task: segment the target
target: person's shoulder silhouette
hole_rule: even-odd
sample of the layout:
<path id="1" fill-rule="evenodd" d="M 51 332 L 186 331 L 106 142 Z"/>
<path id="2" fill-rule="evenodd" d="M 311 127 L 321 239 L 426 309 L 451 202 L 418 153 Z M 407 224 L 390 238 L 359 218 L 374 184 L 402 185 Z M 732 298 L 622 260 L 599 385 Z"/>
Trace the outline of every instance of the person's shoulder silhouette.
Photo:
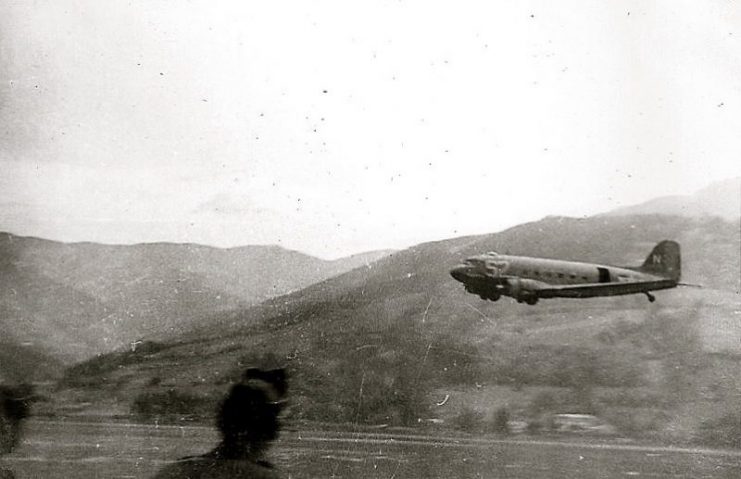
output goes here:
<path id="1" fill-rule="evenodd" d="M 212 457 L 207 455 L 182 459 L 160 471 L 154 479 L 209 479 L 230 478 L 273 479 L 281 477 L 272 466 L 255 461 L 240 459 L 227 459 Z"/>
<path id="2" fill-rule="evenodd" d="M 22 422 L 30 415 L 30 404 L 35 398 L 32 386 L 25 384 L 14 386 L 0 385 L 0 456 L 9 453 L 18 445 L 20 440 L 22 427 Z M 14 479 L 13 472 L 7 469 L 0 469 L 0 479 Z"/>
<path id="3" fill-rule="evenodd" d="M 249 368 L 245 372 L 241 381 L 232 387 L 218 409 L 216 425 L 221 435 L 221 441 L 216 448 L 204 455 L 184 458 L 165 468 L 156 475 L 154 479 L 209 479 L 246 477 L 260 479 L 281 477 L 271 464 L 265 460 L 264 455 L 272 440 L 277 437 L 279 429 L 279 415 L 284 404 L 287 391 L 286 375 L 284 369 L 268 370 Z"/>

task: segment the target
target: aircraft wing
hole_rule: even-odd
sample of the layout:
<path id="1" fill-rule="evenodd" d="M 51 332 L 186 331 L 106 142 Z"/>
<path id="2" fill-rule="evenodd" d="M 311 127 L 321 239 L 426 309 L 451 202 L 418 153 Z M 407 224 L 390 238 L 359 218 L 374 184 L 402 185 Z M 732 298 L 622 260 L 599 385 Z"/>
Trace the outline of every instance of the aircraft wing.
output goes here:
<path id="1" fill-rule="evenodd" d="M 575 285 L 550 285 L 535 290 L 539 298 L 552 298 L 556 297 L 581 298 L 603 296 L 613 296 L 646 292 L 657 290 L 672 288 L 678 285 L 676 281 L 669 279 L 661 279 L 661 280 L 630 282 L 595 283 Z"/>

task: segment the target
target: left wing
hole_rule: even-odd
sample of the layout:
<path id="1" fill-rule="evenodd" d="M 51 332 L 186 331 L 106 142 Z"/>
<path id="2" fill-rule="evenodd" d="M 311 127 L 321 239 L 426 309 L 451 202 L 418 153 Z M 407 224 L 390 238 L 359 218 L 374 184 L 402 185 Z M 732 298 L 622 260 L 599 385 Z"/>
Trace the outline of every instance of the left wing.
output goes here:
<path id="1" fill-rule="evenodd" d="M 668 289 L 677 286 L 677 282 L 670 279 L 660 279 L 662 280 L 631 282 L 594 283 L 577 285 L 550 285 L 539 288 L 535 291 L 538 297 L 543 298 L 565 297 L 570 298 L 581 298 L 601 296 L 613 296 L 647 292 L 655 290 Z"/>

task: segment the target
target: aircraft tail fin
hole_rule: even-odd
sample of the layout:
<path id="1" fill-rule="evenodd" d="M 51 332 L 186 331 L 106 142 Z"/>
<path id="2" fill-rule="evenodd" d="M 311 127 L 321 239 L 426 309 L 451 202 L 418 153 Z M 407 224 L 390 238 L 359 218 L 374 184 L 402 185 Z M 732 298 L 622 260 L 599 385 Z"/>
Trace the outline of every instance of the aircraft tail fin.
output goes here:
<path id="1" fill-rule="evenodd" d="M 681 277 L 681 265 L 680 246 L 676 241 L 665 240 L 658 243 L 647 257 L 642 266 L 638 270 L 642 272 L 671 279 L 678 282 Z"/>

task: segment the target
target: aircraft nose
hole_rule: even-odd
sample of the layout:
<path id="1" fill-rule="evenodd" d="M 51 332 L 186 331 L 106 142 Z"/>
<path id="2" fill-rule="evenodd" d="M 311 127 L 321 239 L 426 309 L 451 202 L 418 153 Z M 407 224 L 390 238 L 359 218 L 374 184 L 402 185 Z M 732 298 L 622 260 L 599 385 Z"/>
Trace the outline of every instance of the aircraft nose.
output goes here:
<path id="1" fill-rule="evenodd" d="M 456 280 L 460 282 L 464 282 L 468 274 L 469 269 L 471 268 L 467 265 L 462 264 L 455 267 L 450 270 L 450 275 Z"/>

